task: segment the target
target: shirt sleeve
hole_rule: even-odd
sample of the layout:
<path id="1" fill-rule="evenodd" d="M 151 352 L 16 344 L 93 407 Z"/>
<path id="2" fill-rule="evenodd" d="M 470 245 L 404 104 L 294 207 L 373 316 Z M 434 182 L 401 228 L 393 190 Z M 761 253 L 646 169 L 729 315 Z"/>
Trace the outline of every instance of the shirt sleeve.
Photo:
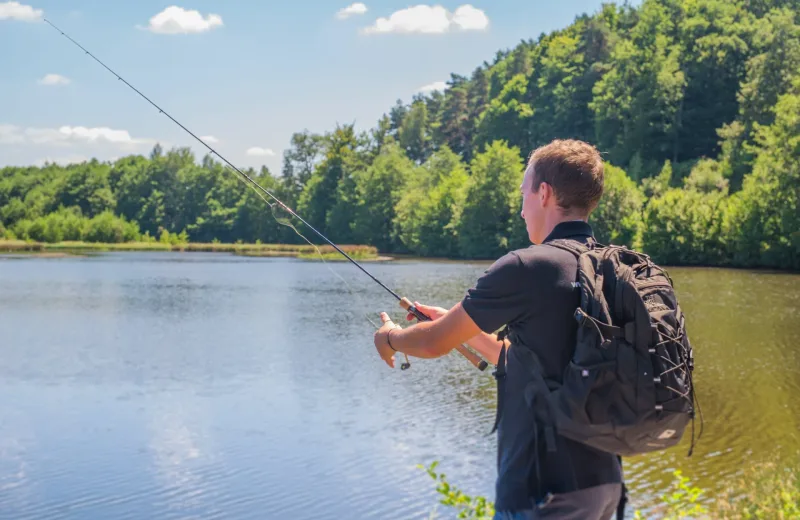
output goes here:
<path id="1" fill-rule="evenodd" d="M 512 252 L 497 260 L 477 281 L 475 286 L 468 290 L 462 302 L 463 308 L 481 330 L 487 333 L 493 333 L 507 324 L 514 321 L 530 310 L 532 303 L 532 292 L 526 276 L 526 270 L 518 255 Z"/>

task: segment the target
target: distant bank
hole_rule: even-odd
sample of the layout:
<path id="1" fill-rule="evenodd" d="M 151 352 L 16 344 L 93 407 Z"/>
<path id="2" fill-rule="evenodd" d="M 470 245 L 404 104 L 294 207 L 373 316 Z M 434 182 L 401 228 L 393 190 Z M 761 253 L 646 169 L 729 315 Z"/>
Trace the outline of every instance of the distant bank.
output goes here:
<path id="1" fill-rule="evenodd" d="M 292 257 L 313 260 L 347 260 L 332 247 L 327 245 L 315 247 L 308 245 L 265 244 L 189 243 L 173 244 L 161 242 L 137 242 L 107 243 L 72 241 L 52 243 L 17 240 L 0 240 L 0 254 L 15 253 L 26 253 L 47 256 L 77 254 L 91 252 L 126 251 L 155 251 L 204 252 L 229 253 L 243 256 L 266 257 Z M 390 261 L 392 257 L 380 256 L 376 247 L 359 245 L 341 245 L 341 249 L 355 260 L 364 261 Z"/>

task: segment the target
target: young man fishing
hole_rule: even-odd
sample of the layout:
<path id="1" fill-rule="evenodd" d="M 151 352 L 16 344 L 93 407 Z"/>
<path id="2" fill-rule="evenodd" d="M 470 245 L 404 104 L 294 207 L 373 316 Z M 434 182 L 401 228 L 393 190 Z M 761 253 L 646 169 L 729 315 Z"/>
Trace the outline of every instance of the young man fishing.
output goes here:
<path id="1" fill-rule="evenodd" d="M 546 244 L 553 239 L 570 239 L 584 244 L 594 240 L 588 219 L 603 194 L 603 162 L 597 150 L 587 143 L 573 140 L 557 140 L 533 152 L 521 182 L 522 214 L 532 246 L 508 253 L 493 264 L 477 281 L 462 300 L 450 309 L 417 305 L 418 310 L 432 318 L 404 329 L 391 321 L 386 313 L 381 313 L 382 327 L 375 333 L 374 342 L 380 356 L 389 366 L 394 367 L 394 356 L 397 352 L 421 358 L 434 358 L 443 356 L 462 343 L 466 343 L 496 366 L 501 385 L 498 391 L 498 473 L 495 498 L 496 520 L 558 519 L 563 520 L 607 520 L 613 516 L 620 502 L 622 490 L 622 471 L 618 457 L 556 435 L 551 437 L 536 422 L 534 411 L 536 402 L 528 392 L 532 367 L 540 366 L 546 380 L 560 381 L 574 348 L 577 324 L 573 314 L 579 304 L 580 292 L 575 290 L 577 259 L 572 253 Z M 500 338 L 494 333 L 507 325 L 508 337 Z"/>

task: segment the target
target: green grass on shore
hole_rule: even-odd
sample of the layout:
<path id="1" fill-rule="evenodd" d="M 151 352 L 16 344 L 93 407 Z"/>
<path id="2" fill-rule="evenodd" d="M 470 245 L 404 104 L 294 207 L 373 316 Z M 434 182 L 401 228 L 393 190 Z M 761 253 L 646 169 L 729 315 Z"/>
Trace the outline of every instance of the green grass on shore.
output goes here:
<path id="1" fill-rule="evenodd" d="M 47 243 L 18 240 L 0 240 L 0 253 L 39 253 L 54 252 L 69 253 L 119 251 L 163 251 L 232 253 L 237 255 L 272 257 L 295 257 L 314 260 L 321 258 L 315 248 L 309 245 L 267 244 L 186 243 L 173 244 L 162 242 L 136 242 L 114 243 L 70 242 Z M 356 260 L 373 260 L 379 258 L 377 249 L 371 246 L 355 245 L 341 245 L 341 249 Z M 329 245 L 318 246 L 325 260 L 345 259 Z"/>

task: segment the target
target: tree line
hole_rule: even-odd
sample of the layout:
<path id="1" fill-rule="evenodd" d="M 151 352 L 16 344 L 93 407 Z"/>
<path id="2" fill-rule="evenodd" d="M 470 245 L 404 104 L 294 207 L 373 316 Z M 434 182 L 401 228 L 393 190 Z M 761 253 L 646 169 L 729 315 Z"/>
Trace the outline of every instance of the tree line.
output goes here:
<path id="1" fill-rule="evenodd" d="M 645 0 L 638 8 L 608 4 L 592 15 L 579 15 L 570 26 L 523 42 L 477 67 L 469 77 L 452 74 L 446 90 L 399 101 L 370 130 L 357 132 L 352 125 L 342 125 L 324 134 L 294 133 L 278 176 L 263 168 L 246 172 L 334 241 L 374 245 L 383 252 L 458 258 L 496 258 L 510 249 L 527 246 L 518 190 L 528 153 L 555 138 L 577 138 L 596 144 L 606 159 L 606 194 L 591 220 L 599 240 L 641 248 L 662 263 L 800 268 L 800 10 L 792 0 Z M 192 241 L 301 242 L 287 222 L 282 208 L 267 203 L 210 156 L 199 161 L 185 148 L 165 152 L 156 145 L 149 157 L 129 156 L 110 163 L 94 161 L 63 167 L 56 165 L 0 169 L 0 231 L 9 237 L 42 240 L 122 240 L 182 232 Z"/>

